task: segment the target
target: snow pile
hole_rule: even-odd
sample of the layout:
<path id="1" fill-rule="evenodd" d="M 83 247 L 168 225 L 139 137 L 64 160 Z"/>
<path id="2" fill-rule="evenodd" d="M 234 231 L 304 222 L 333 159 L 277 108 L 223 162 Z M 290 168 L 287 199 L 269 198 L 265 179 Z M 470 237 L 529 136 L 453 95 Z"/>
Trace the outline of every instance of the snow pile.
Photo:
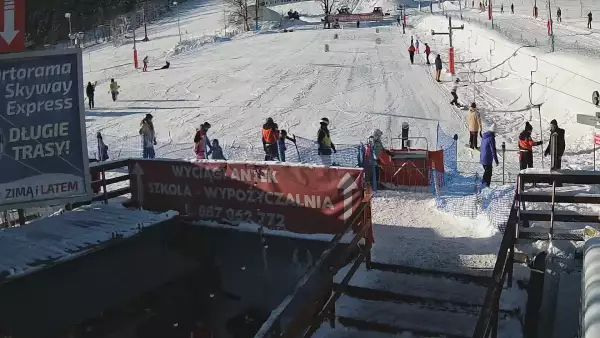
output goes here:
<path id="1" fill-rule="evenodd" d="M 168 52 L 168 55 L 173 56 L 198 50 L 199 49 L 207 44 L 229 41 L 231 40 L 231 37 L 215 36 L 201 36 L 203 37 L 187 39 L 180 42 Z"/>

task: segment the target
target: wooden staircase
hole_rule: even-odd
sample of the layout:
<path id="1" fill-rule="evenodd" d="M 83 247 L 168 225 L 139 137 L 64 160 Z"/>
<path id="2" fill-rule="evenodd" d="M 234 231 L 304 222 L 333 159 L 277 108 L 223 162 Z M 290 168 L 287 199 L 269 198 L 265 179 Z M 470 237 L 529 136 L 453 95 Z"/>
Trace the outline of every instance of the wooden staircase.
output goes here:
<path id="1" fill-rule="evenodd" d="M 518 214 L 519 222 L 517 234 L 519 240 L 557 240 L 584 241 L 584 229 L 586 225 L 600 225 L 600 213 L 563 210 L 564 204 L 595 204 L 600 205 L 600 193 L 592 193 L 573 185 L 595 185 L 600 184 L 600 172 L 591 171 L 563 170 L 554 171 L 535 169 L 527 169 L 520 172 L 519 177 L 517 196 L 520 206 Z M 567 223 L 570 225 L 561 228 L 556 226 L 556 222 Z"/>

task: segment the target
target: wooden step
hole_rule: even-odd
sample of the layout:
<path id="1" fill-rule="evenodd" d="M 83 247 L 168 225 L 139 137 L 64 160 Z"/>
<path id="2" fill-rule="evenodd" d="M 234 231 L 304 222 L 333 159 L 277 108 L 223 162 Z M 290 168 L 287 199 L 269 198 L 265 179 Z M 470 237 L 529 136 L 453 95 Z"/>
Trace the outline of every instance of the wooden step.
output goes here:
<path id="1" fill-rule="evenodd" d="M 532 240 L 548 240 L 549 236 L 550 228 L 533 227 L 531 228 L 519 228 L 519 239 Z M 554 240 L 583 241 L 584 241 L 584 236 L 583 229 L 575 229 L 571 230 L 559 229 L 555 229 L 552 238 Z"/>
<path id="2" fill-rule="evenodd" d="M 377 262 L 375 261 L 371 263 L 371 269 L 405 274 L 415 274 L 424 276 L 441 277 L 456 280 L 467 283 L 473 283 L 485 286 L 487 287 L 491 280 L 492 269 L 482 269 L 470 268 L 468 273 L 447 270 L 436 270 L 410 266 Z"/>
<path id="3" fill-rule="evenodd" d="M 600 204 L 600 195 L 596 194 L 585 193 L 577 192 L 564 192 L 560 191 L 556 192 L 555 203 L 566 203 L 589 204 Z M 526 191 L 520 193 L 517 197 L 520 201 L 525 202 L 541 202 L 552 203 L 552 191 Z"/>
<path id="4" fill-rule="evenodd" d="M 600 213 L 583 213 L 574 211 L 566 210 L 560 210 L 554 212 L 554 221 L 561 222 L 570 222 L 593 223 L 600 223 Z M 520 218 L 525 221 L 551 221 L 551 210 L 520 210 L 519 213 Z"/>
<path id="5" fill-rule="evenodd" d="M 593 171 L 573 170 L 563 169 L 554 171 L 550 171 L 549 169 L 531 168 L 519 171 L 519 177 L 522 183 L 548 183 L 554 181 L 559 183 L 578 184 L 600 184 L 600 171 Z"/>

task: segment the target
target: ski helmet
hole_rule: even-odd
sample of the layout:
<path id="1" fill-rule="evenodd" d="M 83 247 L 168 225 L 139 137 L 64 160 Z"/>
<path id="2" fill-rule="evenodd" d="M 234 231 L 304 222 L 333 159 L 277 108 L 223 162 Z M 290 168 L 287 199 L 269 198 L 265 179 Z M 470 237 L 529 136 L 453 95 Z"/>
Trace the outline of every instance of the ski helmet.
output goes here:
<path id="1" fill-rule="evenodd" d="M 320 120 L 320 124 L 323 124 L 328 125 L 329 123 L 329 119 L 324 117 L 325 118 L 323 118 Z"/>

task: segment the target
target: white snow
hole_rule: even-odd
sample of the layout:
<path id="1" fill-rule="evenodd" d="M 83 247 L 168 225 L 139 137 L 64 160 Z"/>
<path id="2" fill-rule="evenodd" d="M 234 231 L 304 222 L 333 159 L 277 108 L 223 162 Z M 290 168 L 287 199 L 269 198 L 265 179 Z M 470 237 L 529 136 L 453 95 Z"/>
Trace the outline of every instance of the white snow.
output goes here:
<path id="1" fill-rule="evenodd" d="M 4 278 L 12 278 L 44 268 L 60 262 L 78 257 L 109 241 L 116 236 L 126 238 L 135 235 L 143 228 L 166 220 L 176 215 L 176 212 L 155 213 L 125 208 L 118 204 L 95 204 L 35 221 L 33 225 L 10 228 L 0 230 L 0 275 L 8 274 Z"/>

